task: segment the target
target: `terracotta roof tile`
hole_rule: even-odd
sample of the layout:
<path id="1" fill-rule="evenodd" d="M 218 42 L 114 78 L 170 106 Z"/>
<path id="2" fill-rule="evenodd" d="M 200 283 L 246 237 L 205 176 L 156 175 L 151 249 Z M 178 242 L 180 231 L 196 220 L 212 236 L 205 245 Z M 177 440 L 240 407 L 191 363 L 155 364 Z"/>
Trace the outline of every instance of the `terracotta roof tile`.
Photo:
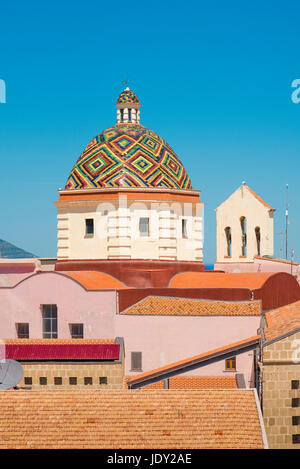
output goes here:
<path id="1" fill-rule="evenodd" d="M 223 273 L 211 272 L 207 273 L 197 272 L 184 272 L 176 275 L 171 279 L 169 287 L 172 288 L 243 288 L 252 290 L 255 289 L 260 289 L 268 279 L 277 274 L 273 272 L 265 273 Z"/>
<path id="2" fill-rule="evenodd" d="M 274 339 L 290 332 L 300 327 L 300 301 L 298 301 L 287 305 L 273 310 L 268 311 L 266 314 L 267 327 L 264 331 L 265 339 L 268 341 Z"/>
<path id="3" fill-rule="evenodd" d="M 204 300 L 169 297 L 164 297 L 148 296 L 132 306 L 131 306 L 119 314 L 136 315 L 153 315 L 192 316 L 196 315 L 203 316 L 238 316 L 261 315 L 261 305 L 260 301 L 245 301 L 237 302 Z"/>
<path id="4" fill-rule="evenodd" d="M 169 389 L 236 389 L 237 385 L 235 376 L 226 376 L 218 375 L 220 376 L 190 375 L 181 375 L 169 378 Z M 164 389 L 164 380 L 162 380 L 145 386 L 141 388 L 141 390 L 150 389 Z M 127 384 L 125 383 L 125 387 L 127 388 Z M 129 379 L 127 376 L 126 382 Z"/>
<path id="5" fill-rule="evenodd" d="M 13 345 L 55 345 L 53 344 L 60 345 L 65 345 L 63 344 L 69 345 L 76 344 L 74 345 L 95 344 L 115 344 L 115 338 L 107 338 L 101 339 L 103 338 L 92 339 L 88 338 L 82 339 L 45 339 L 41 338 L 37 339 L 31 339 L 9 338 L 7 339 L 2 339 L 2 343 Z"/>
<path id="6" fill-rule="evenodd" d="M 262 432 L 255 396 L 253 390 L 162 390 L 132 391 L 1 391 L 0 396 L 0 449 L 42 449 L 105 448 L 110 449 L 167 448 L 244 448 L 255 449 L 264 447 Z"/>

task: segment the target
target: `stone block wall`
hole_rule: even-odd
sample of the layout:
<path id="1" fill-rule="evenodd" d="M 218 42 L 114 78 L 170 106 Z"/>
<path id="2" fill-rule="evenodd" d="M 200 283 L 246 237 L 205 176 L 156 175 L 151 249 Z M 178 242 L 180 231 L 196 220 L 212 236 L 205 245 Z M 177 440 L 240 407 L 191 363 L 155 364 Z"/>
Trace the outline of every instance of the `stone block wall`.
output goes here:
<path id="1" fill-rule="evenodd" d="M 43 390 L 49 391 L 56 390 L 86 390 L 122 389 L 124 376 L 124 363 L 85 362 L 78 363 L 76 362 L 21 362 L 24 370 L 24 376 L 18 386 L 40 391 Z M 77 378 L 76 384 L 70 384 L 70 378 Z M 100 378 L 106 378 L 107 384 L 104 383 L 100 384 Z M 85 378 L 92 378 L 92 384 L 86 384 L 91 380 L 85 380 Z M 55 381 L 61 381 L 61 384 L 55 384 Z M 55 378 L 61 378 L 61 380 L 55 380 Z"/>
<path id="2" fill-rule="evenodd" d="M 300 449 L 300 341 L 300 333 L 298 333 L 282 339 L 264 347 L 263 372 L 263 415 L 269 446 L 270 448 L 285 449 Z M 299 339 L 299 344 L 295 341 Z"/>

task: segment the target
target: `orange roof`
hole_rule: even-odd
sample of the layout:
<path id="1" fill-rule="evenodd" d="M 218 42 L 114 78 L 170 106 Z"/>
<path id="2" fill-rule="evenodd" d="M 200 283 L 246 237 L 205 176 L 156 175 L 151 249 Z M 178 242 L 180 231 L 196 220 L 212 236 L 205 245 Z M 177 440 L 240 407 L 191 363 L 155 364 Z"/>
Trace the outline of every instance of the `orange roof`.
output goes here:
<path id="1" fill-rule="evenodd" d="M 171 288 L 244 288 L 252 290 L 255 289 L 260 289 L 269 278 L 277 274 L 272 272 L 266 273 L 216 273 L 212 272 L 208 273 L 196 272 L 185 272 L 175 275 L 171 280 L 169 286 Z"/>
<path id="2" fill-rule="evenodd" d="M 81 339 L 28 339 L 10 338 L 8 339 L 2 339 L 3 342 L 8 345 L 43 345 L 41 344 L 48 345 L 69 345 L 76 344 L 74 345 L 97 344 L 114 344 L 116 340 L 112 338 L 98 339 L 87 339 L 89 338 Z"/>
<path id="3" fill-rule="evenodd" d="M 0 449 L 84 449 L 139 449 L 144 448 L 159 449 L 235 448 L 248 449 L 264 448 L 264 429 L 254 390 L 235 389 L 237 390 L 151 390 L 140 392 L 126 390 L 114 391 L 4 391 L 0 392 Z"/>
<path id="4" fill-rule="evenodd" d="M 261 306 L 260 301 L 247 301 L 239 302 L 203 300 L 199 299 L 190 299 L 171 297 L 164 297 L 148 296 L 137 303 L 121 312 L 120 314 L 133 315 L 171 315 L 188 316 L 192 315 L 209 316 L 236 316 L 261 315 Z"/>
<path id="5" fill-rule="evenodd" d="M 235 376 L 226 376 L 218 375 L 220 376 L 190 375 L 183 375 L 179 376 L 169 377 L 169 389 L 237 389 L 237 384 Z M 161 380 L 142 387 L 141 390 L 150 389 L 164 389 L 164 382 L 165 381 Z M 129 378 L 127 376 L 126 382 Z M 127 382 L 125 386 L 127 389 Z"/>
<path id="6" fill-rule="evenodd" d="M 189 366 L 191 366 L 209 359 L 224 355 L 227 352 L 232 352 L 232 354 L 242 348 L 246 348 L 250 346 L 255 345 L 259 342 L 260 337 L 261 336 L 257 335 L 213 350 L 211 350 L 198 355 L 163 366 L 156 369 L 145 372 L 134 376 L 130 378 L 127 382 L 129 386 L 136 384 L 144 382 L 149 379 L 164 375 L 177 370 L 183 370 Z"/>
<path id="7" fill-rule="evenodd" d="M 59 273 L 67 276 L 72 278 L 81 284 L 85 289 L 89 290 L 112 289 L 124 289 L 128 287 L 118 280 L 112 276 L 108 274 L 102 272 L 94 271 L 60 271 Z"/>
<path id="8" fill-rule="evenodd" d="M 273 310 L 268 311 L 266 314 L 267 327 L 264 331 L 265 338 L 267 341 L 272 340 L 278 338 L 283 335 L 293 331 L 298 328 L 300 328 L 300 301 L 298 301 L 287 305 Z"/>
<path id="9" fill-rule="evenodd" d="M 263 260 L 276 262 L 283 263 L 290 265 L 299 265 L 299 263 L 293 262 L 292 262 L 288 260 L 273 258 L 266 257 L 262 256 L 254 256 L 255 259 L 259 259 Z"/>
<path id="10" fill-rule="evenodd" d="M 264 205 L 271 210 L 275 211 L 275 209 L 274 209 L 267 203 L 257 194 L 248 186 L 246 185 L 247 186 L 243 186 L 246 187 L 252 194 L 252 195 Z"/>

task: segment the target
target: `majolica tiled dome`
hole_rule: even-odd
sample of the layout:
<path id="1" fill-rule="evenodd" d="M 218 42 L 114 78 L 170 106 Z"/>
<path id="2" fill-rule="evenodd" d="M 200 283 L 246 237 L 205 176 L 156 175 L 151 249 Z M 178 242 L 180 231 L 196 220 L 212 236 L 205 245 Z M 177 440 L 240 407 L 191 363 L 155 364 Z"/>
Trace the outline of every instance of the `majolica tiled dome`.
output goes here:
<path id="1" fill-rule="evenodd" d="M 72 170 L 66 185 L 66 189 L 81 189 L 111 187 L 149 187 L 183 189 L 192 189 L 191 182 L 181 162 L 170 146 L 160 137 L 152 131 L 139 124 L 116 124 L 96 136 L 87 146 L 80 156 Z"/>
<path id="2" fill-rule="evenodd" d="M 126 103 L 132 103 L 139 104 L 139 100 L 137 96 L 134 92 L 129 89 L 125 89 L 120 95 L 117 101 L 117 104 Z"/>
<path id="3" fill-rule="evenodd" d="M 192 184 L 180 160 L 167 142 L 152 131 L 138 123 L 139 115 L 134 107 L 139 101 L 136 95 L 127 88 L 119 97 L 117 104 L 118 112 L 117 117 L 118 123 L 99 134 L 89 143 L 78 159 L 71 172 L 66 185 L 66 189 L 86 189 L 114 187 L 192 189 Z M 125 99 L 132 100 L 120 111 L 119 105 L 121 106 Z"/>

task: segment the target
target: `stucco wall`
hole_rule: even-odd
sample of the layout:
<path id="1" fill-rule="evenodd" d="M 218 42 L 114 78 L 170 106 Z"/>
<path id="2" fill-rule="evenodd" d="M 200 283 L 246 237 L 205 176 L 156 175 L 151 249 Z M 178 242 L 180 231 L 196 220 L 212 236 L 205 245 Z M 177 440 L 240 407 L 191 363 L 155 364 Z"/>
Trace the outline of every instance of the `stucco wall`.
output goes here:
<path id="1" fill-rule="evenodd" d="M 249 262 L 258 254 L 255 230 L 256 227 L 260 227 L 261 249 L 260 255 L 273 255 L 273 212 L 266 206 L 262 203 L 248 190 L 247 186 L 242 185 L 224 202 L 216 209 L 216 235 L 217 249 L 216 262 Z M 247 252 L 245 256 L 242 255 L 242 232 L 240 218 L 245 217 L 247 221 Z M 226 227 L 231 227 L 231 256 L 228 256 L 227 249 L 227 244 L 225 232 Z"/>
<path id="2" fill-rule="evenodd" d="M 64 202 L 58 205 L 58 259 L 113 259 L 117 258 L 126 259 L 197 260 L 202 261 L 203 256 L 202 249 L 202 204 L 198 203 L 161 202 L 155 201 L 155 195 L 153 201 L 119 199 L 106 200 L 105 202 L 91 201 Z M 139 232 L 139 220 L 142 216 L 149 218 L 150 236 L 142 236 Z M 85 221 L 88 217 L 94 219 L 94 235 L 85 235 Z M 182 218 L 187 219 L 187 239 L 182 237 Z"/>
<path id="3" fill-rule="evenodd" d="M 219 316 L 211 317 L 151 316 L 123 315 L 116 315 L 116 335 L 124 337 L 126 349 L 125 364 L 125 375 L 131 375 L 138 374 L 131 371 L 131 352 L 142 351 L 142 371 L 147 371 L 226 345 L 256 335 L 260 322 L 260 316 L 245 317 L 225 317 Z M 245 374 L 246 386 L 252 385 L 252 373 L 253 351 L 237 356 L 237 372 Z M 190 374 L 226 374 L 224 360 L 220 362 L 191 371 Z"/>
<path id="4" fill-rule="evenodd" d="M 116 309 L 116 292 L 107 290 L 97 291 L 87 291 L 78 283 L 64 275 L 52 272 L 45 272 L 29 277 L 13 288 L 0 288 L 1 321 L 0 326 L 0 338 L 13 338 L 17 336 L 16 323 L 29 322 L 29 328 L 30 338 L 42 338 L 42 317 L 40 305 L 45 304 L 56 304 L 58 311 L 58 338 L 70 338 L 69 323 L 84 323 L 84 338 L 115 338 L 113 317 Z"/>

